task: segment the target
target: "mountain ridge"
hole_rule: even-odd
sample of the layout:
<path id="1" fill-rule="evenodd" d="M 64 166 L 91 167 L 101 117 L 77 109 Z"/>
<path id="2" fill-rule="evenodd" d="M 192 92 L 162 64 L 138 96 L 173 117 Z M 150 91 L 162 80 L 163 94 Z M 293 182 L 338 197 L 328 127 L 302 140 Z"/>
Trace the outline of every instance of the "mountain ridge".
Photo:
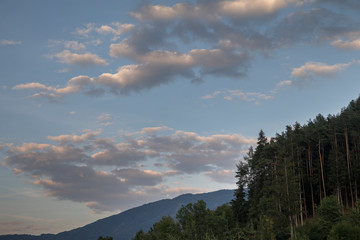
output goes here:
<path id="1" fill-rule="evenodd" d="M 170 216 L 175 218 L 177 211 L 184 205 L 202 200 L 206 201 L 208 209 L 214 209 L 217 207 L 230 202 L 234 196 L 234 190 L 219 190 L 213 192 L 194 194 L 189 193 L 178 196 L 172 199 L 163 199 L 155 202 L 147 203 L 137 207 L 129 209 L 121 213 L 107 217 L 81 227 L 55 234 L 42 234 L 38 236 L 23 234 L 25 235 L 0 235 L 0 240 L 78 240 L 82 239 L 91 240 L 97 240 L 99 236 L 112 236 L 114 240 L 131 240 L 139 230 L 148 231 L 153 224 L 160 220 L 162 216 Z"/>

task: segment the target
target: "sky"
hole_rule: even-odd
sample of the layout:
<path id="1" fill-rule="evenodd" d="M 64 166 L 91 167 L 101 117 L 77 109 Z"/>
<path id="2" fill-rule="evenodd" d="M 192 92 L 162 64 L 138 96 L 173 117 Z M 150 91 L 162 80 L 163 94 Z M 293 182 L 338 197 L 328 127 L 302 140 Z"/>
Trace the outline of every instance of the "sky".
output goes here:
<path id="1" fill-rule="evenodd" d="M 81 0 L 48 1 L 2 0 L 0 6 L 0 234 L 29 234 L 56 233 L 85 225 L 94 221 L 146 203 L 187 193 L 197 193 L 236 188 L 235 179 L 236 164 L 242 161 L 250 146 L 254 146 L 261 128 L 269 138 L 285 130 L 286 125 L 305 124 L 319 114 L 336 114 L 352 100 L 359 96 L 360 82 L 360 2 L 356 0 L 199 0 L 195 1 Z"/>

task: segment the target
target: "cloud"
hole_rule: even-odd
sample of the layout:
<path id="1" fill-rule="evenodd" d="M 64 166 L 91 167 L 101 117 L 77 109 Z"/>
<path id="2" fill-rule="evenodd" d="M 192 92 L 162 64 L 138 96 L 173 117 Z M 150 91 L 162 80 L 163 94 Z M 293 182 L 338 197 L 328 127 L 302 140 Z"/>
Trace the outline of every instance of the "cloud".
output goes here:
<path id="1" fill-rule="evenodd" d="M 235 0 L 231 1 L 226 0 L 222 1 L 198 1 L 196 5 L 189 3 L 177 3 L 172 6 L 158 5 L 143 5 L 138 11 L 130 13 L 140 21 L 152 20 L 163 21 L 170 21 L 178 18 L 189 19 L 197 19 L 218 20 L 223 16 L 236 19 L 239 18 L 253 18 L 260 17 L 264 15 L 272 14 L 286 7 L 291 3 L 295 3 L 295 0 L 274 0 L 270 1 L 266 0 Z"/>
<path id="2" fill-rule="evenodd" d="M 85 28 L 78 28 L 74 33 L 79 36 L 86 38 L 90 38 L 91 34 L 95 32 L 101 35 L 104 35 L 111 34 L 114 36 L 112 40 L 114 41 L 118 40 L 120 36 L 127 33 L 132 31 L 135 27 L 135 25 L 131 24 L 116 22 L 113 23 L 109 25 L 104 25 L 98 26 L 97 24 L 93 23 L 88 23 Z"/>
<path id="3" fill-rule="evenodd" d="M 41 187 L 48 196 L 84 203 L 96 212 L 117 210 L 135 206 L 146 201 L 162 198 L 167 195 L 180 193 L 189 188 L 177 189 L 170 186 L 164 185 L 165 180 L 181 174 L 204 174 L 217 182 L 225 182 L 230 170 L 234 168 L 250 146 L 256 143 L 255 139 L 244 137 L 238 134 L 218 134 L 207 136 L 202 136 L 194 132 L 176 131 L 166 126 L 145 128 L 140 131 L 128 134 L 119 142 L 111 138 L 102 138 L 99 131 L 92 131 L 88 130 L 81 134 L 67 134 L 46 137 L 51 143 L 24 143 L 18 146 L 7 144 L 2 147 L 6 156 L 4 160 L 5 165 L 13 168 L 16 175 L 28 176 L 34 185 Z M 194 192 L 200 189 L 190 188 Z"/>
<path id="4" fill-rule="evenodd" d="M 341 39 L 332 42 L 331 45 L 337 48 L 345 50 L 360 50 L 360 38 L 358 39 L 356 39 L 348 41 L 340 40 Z"/>
<path id="5" fill-rule="evenodd" d="M 68 81 L 67 86 L 63 88 L 47 86 L 39 83 L 30 83 L 17 85 L 12 89 L 37 89 L 42 91 L 33 95 L 34 99 L 42 97 L 51 98 L 62 97 L 68 94 L 81 92 L 90 95 L 94 95 L 103 94 L 106 90 L 116 94 L 128 94 L 132 92 L 139 92 L 172 82 L 175 78 L 180 77 L 186 78 L 192 80 L 198 78 L 196 70 L 201 77 L 208 75 L 215 75 L 231 77 L 244 77 L 249 63 L 250 57 L 247 53 L 239 52 L 235 52 L 219 49 L 193 49 L 187 54 L 175 51 L 151 51 L 143 54 L 137 53 L 133 46 L 129 46 L 126 40 L 118 44 L 112 44 L 110 47 L 110 55 L 114 57 L 124 56 L 140 63 L 121 66 L 116 73 L 104 73 L 94 79 L 87 76 L 81 76 L 75 77 Z M 69 59 L 63 58 L 70 63 L 80 61 L 77 63 L 82 65 L 89 64 L 92 60 L 85 60 L 90 55 L 85 55 L 72 54 L 68 50 L 64 50 L 62 55 L 69 55 Z"/>
<path id="6" fill-rule="evenodd" d="M 283 17 L 273 28 L 269 28 L 267 35 L 272 37 L 275 46 L 279 47 L 293 45 L 300 42 L 308 44 L 315 43 L 322 43 L 325 41 L 332 40 L 353 29 L 352 27 L 353 23 L 348 17 L 340 12 L 335 12 L 329 9 L 319 7 L 321 8 L 313 8 L 310 10 L 299 10 L 293 11 Z"/>
<path id="7" fill-rule="evenodd" d="M 128 94 L 131 92 L 138 92 L 158 86 L 167 83 L 171 82 L 176 76 L 182 76 L 187 77 L 187 75 L 193 75 L 181 67 L 180 67 L 169 64 L 162 64 L 145 63 L 143 64 L 127 65 L 119 68 L 117 73 L 114 74 L 110 73 L 104 73 L 99 76 L 95 81 L 100 85 L 109 88 L 115 93 Z"/>
<path id="8" fill-rule="evenodd" d="M 87 132 L 81 135 L 71 134 L 73 135 L 65 135 L 53 136 L 49 136 L 47 137 L 48 139 L 56 141 L 60 143 L 82 143 L 89 140 L 94 138 L 100 134 L 102 132 L 98 131 L 87 131 Z"/>
<path id="9" fill-rule="evenodd" d="M 116 169 L 113 171 L 121 180 L 122 181 L 126 182 L 129 186 L 154 186 L 161 183 L 163 181 L 162 176 L 163 178 L 163 174 L 159 172 L 157 172 L 150 170 L 143 170 L 131 168 L 126 168 L 122 169 Z"/>
<path id="10" fill-rule="evenodd" d="M 143 128 L 140 133 L 143 135 L 152 134 L 150 135 L 156 134 L 161 131 L 169 131 L 173 130 L 173 129 L 166 126 L 161 126 L 159 127 L 151 127 Z"/>
<path id="11" fill-rule="evenodd" d="M 241 52 L 234 52 L 221 49 L 193 49 L 187 53 L 168 51 L 149 51 L 145 53 L 139 53 L 132 44 L 125 40 L 118 44 L 112 44 L 110 47 L 110 55 L 114 57 L 124 57 L 132 59 L 140 64 L 124 66 L 119 69 L 117 74 L 102 74 L 98 79 L 101 84 L 105 85 L 109 85 L 116 88 L 121 92 L 138 91 L 142 88 L 151 88 L 172 81 L 174 77 L 181 76 L 194 79 L 194 74 L 195 68 L 200 68 L 200 75 L 208 75 L 212 74 L 224 76 L 239 77 L 244 76 L 249 63 L 250 57 L 247 53 Z"/>
<path id="12" fill-rule="evenodd" d="M 96 65 L 100 66 L 104 66 L 108 65 L 107 61 L 96 55 L 91 53 L 85 53 L 81 54 L 77 53 L 73 53 L 68 50 L 63 50 L 62 52 L 49 56 L 52 58 L 56 58 L 59 62 L 64 63 L 70 65 L 75 65 L 83 67 L 93 66 Z"/>
<path id="13" fill-rule="evenodd" d="M 228 183 L 234 183 L 235 171 L 231 170 L 216 170 L 218 171 L 207 172 L 204 174 L 208 177 L 213 181 L 217 182 Z"/>
<path id="14" fill-rule="evenodd" d="M 41 225 L 43 224 L 47 225 L 49 223 L 42 219 L 42 223 L 40 225 L 39 222 L 32 221 L 28 221 L 21 219 L 14 219 L 14 220 L 7 221 L 9 220 L 1 221 L 0 224 L 0 232 L 4 235 L 8 234 L 25 233 L 30 234 L 36 232 L 36 233 L 43 232 L 48 230 L 48 226 Z M 11 218 L 14 218 L 12 215 Z M 7 218 L 9 218 L 8 215 Z M 18 217 L 17 217 L 16 218 L 20 218 Z"/>
<path id="15" fill-rule="evenodd" d="M 50 40 L 49 43 L 50 41 L 49 47 L 55 47 L 60 45 L 61 46 L 67 49 L 72 49 L 70 50 L 76 51 L 85 50 L 86 48 L 86 46 L 82 43 L 77 42 L 79 41 L 72 41 L 60 40 L 62 41 L 56 40 Z"/>
<path id="16" fill-rule="evenodd" d="M 0 45 L 19 45 L 23 43 L 21 41 L 17 41 L 2 39 L 4 40 L 0 40 Z"/>
<path id="17" fill-rule="evenodd" d="M 31 96 L 35 98 L 46 98 L 53 102 L 68 94 L 80 93 L 91 96 L 101 96 L 107 93 L 127 95 L 152 89 L 184 78 L 194 83 L 204 83 L 208 76 L 224 77 L 238 79 L 246 77 L 253 59 L 261 55 L 271 56 L 276 50 L 286 46 L 293 46 L 299 43 L 310 44 L 328 42 L 339 48 L 357 49 L 358 33 L 358 28 L 353 19 L 335 8 L 328 8 L 328 1 L 262 0 L 199 0 L 194 3 L 177 3 L 172 5 L 150 4 L 143 4 L 130 14 L 138 20 L 138 24 L 132 24 L 116 22 L 102 25 L 90 23 L 83 28 L 76 29 L 76 35 L 95 40 L 94 36 L 104 38 L 109 35 L 118 42 L 110 44 L 109 53 L 113 63 L 119 58 L 125 59 L 126 65 L 122 64 L 115 70 L 106 70 L 96 76 L 89 77 L 93 83 L 73 86 L 69 81 L 65 87 L 43 85 Z M 64 41 L 65 50 L 50 56 L 58 61 L 70 65 L 85 66 L 105 66 L 109 65 L 108 61 L 97 55 L 87 52 L 83 53 L 73 52 L 84 50 L 83 46 L 77 41 Z M 237 100 L 256 102 L 271 99 L 276 91 L 268 94 L 256 92 L 247 93 L 240 90 L 231 90 L 220 93 L 228 100 Z M 30 89 L 30 85 L 24 84 L 15 87 L 15 89 Z M 213 98 L 218 93 L 214 92 L 203 98 Z M 347 6 L 351 5 L 350 1 L 346 1 Z"/>
<path id="18" fill-rule="evenodd" d="M 275 88 L 270 91 L 271 95 L 275 95 L 279 93 L 281 91 L 292 86 L 293 85 L 293 81 L 289 80 L 285 80 L 283 81 L 282 81 L 276 84 Z"/>
<path id="19" fill-rule="evenodd" d="M 313 0 L 316 2 L 328 4 L 333 4 L 337 6 L 337 7 L 344 8 L 348 8 L 352 10 L 355 10 L 360 9 L 360 3 L 358 1 L 354 0 Z"/>
<path id="20" fill-rule="evenodd" d="M 86 49 L 85 45 L 82 43 L 77 42 L 79 41 L 64 41 L 64 47 L 68 49 L 71 49 L 75 51 L 84 50 Z"/>
<path id="21" fill-rule="evenodd" d="M 286 7 L 291 3 L 297 2 L 294 0 L 274 0 L 270 1 L 266 0 L 234 0 L 232 1 L 219 1 L 220 12 L 224 15 L 234 18 L 252 18 L 270 14 L 272 14 Z"/>
<path id="22" fill-rule="evenodd" d="M 108 126 L 114 123 L 110 121 L 113 119 L 111 119 L 111 115 L 109 114 L 103 114 L 97 117 L 97 121 L 100 125 L 104 126 Z"/>
<path id="23" fill-rule="evenodd" d="M 88 88 L 92 86 L 94 83 L 94 79 L 91 78 L 87 76 L 80 75 L 69 80 L 66 86 L 62 88 L 60 87 L 55 87 L 47 86 L 43 84 L 39 83 L 34 83 L 20 84 L 13 87 L 14 90 L 22 90 L 26 89 L 35 90 L 41 90 L 41 92 L 36 93 L 31 96 L 33 98 L 40 98 L 57 99 L 69 94 L 76 93 L 82 91 L 86 94 L 89 90 Z"/>
<path id="24" fill-rule="evenodd" d="M 99 33 L 104 35 L 111 34 L 114 36 L 112 40 L 114 41 L 118 40 L 120 36 L 124 34 L 132 31 L 135 27 L 135 25 L 131 24 L 124 24 L 117 22 L 113 23 L 112 22 L 112 26 L 107 25 L 103 25 L 95 29 L 95 31 Z"/>
<path id="25" fill-rule="evenodd" d="M 231 101 L 241 101 L 252 102 L 258 105 L 261 101 L 273 99 L 274 98 L 273 96 L 255 92 L 245 92 L 241 90 L 223 90 L 221 91 L 215 91 L 214 93 L 203 96 L 202 99 L 206 99 L 205 100 L 217 98 L 220 95 L 222 95 L 224 100 Z"/>
<path id="26" fill-rule="evenodd" d="M 95 28 L 95 24 L 93 23 L 88 23 L 85 28 L 77 28 L 75 32 L 73 33 L 75 34 L 82 37 L 87 38 L 88 38 L 90 34 Z"/>
<path id="27" fill-rule="evenodd" d="M 245 92 L 241 90 L 217 90 L 210 94 L 208 94 L 202 97 L 202 99 L 207 100 L 218 98 L 220 96 L 222 96 L 224 100 L 229 101 L 240 101 L 251 102 L 256 104 L 260 104 L 263 101 L 271 100 L 272 99 L 281 91 L 293 85 L 293 81 L 288 80 L 284 80 L 276 84 L 276 86 L 267 94 L 256 92 Z"/>
<path id="28" fill-rule="evenodd" d="M 307 62 L 306 64 L 297 68 L 293 68 L 291 75 L 294 78 L 298 78 L 300 82 L 300 84 L 304 80 L 310 80 L 318 78 L 332 78 L 336 76 L 337 74 L 353 64 L 354 62 L 347 63 L 343 64 L 339 64 L 329 65 L 324 63 L 316 62 Z"/>

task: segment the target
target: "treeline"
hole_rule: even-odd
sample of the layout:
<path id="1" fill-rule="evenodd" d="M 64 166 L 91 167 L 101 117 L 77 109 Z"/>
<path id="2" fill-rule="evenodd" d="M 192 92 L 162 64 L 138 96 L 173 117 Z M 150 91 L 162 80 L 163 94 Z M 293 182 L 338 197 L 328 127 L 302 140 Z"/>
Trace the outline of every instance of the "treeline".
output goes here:
<path id="1" fill-rule="evenodd" d="M 290 230 L 285 226 L 281 226 L 280 229 L 276 229 L 276 225 L 270 216 L 261 216 L 261 224 L 255 228 L 249 221 L 247 224 L 237 221 L 233 207 L 226 204 L 219 207 L 215 210 L 210 210 L 206 208 L 206 203 L 201 200 L 196 203 L 184 206 L 179 210 L 175 220 L 169 216 L 165 216 L 158 222 L 147 232 L 139 231 L 132 240 L 229 240 L 260 240 L 291 239 L 290 232 L 284 232 L 280 234 L 281 230 Z M 294 234 L 293 239 L 306 240 L 360 240 L 360 215 L 359 206 L 348 210 L 344 214 L 342 205 L 340 205 L 335 196 L 324 198 L 321 204 L 316 209 L 317 216 L 306 220 L 304 226 L 298 226 Z"/>
<path id="2" fill-rule="evenodd" d="M 201 239 L 205 240 L 222 239 L 230 239 L 238 233 L 237 224 L 234 220 L 234 215 L 231 206 L 226 204 L 219 207 L 215 210 L 210 210 L 206 207 L 206 203 L 202 200 L 201 200 L 194 204 L 190 203 L 181 207 L 176 216 L 176 222 L 171 216 L 164 216 L 159 222 L 155 223 L 151 229 L 147 232 L 139 231 L 133 240 L 176 240 L 182 240 L 189 239 L 196 240 Z"/>
<path id="3" fill-rule="evenodd" d="M 297 239 L 300 226 L 304 226 L 305 220 L 316 217 L 316 206 L 320 205 L 326 196 L 334 196 L 339 205 L 343 206 L 343 210 L 354 208 L 359 196 L 360 164 L 360 98 L 350 103 L 347 108 L 342 109 L 341 114 L 325 116 L 319 115 L 302 127 L 298 122 L 291 126 L 287 126 L 285 131 L 268 140 L 263 131 L 260 131 L 256 148 L 250 148 L 244 162 L 238 163 L 237 170 L 238 188 L 236 192 L 236 197 L 232 204 L 239 221 L 245 224 L 250 224 L 255 231 L 264 231 L 265 227 L 274 236 L 267 239 Z M 312 236 L 308 236 L 308 239 L 319 239 Z"/>
<path id="4" fill-rule="evenodd" d="M 256 148 L 250 148 L 248 153 L 238 165 L 236 175 L 238 188 L 235 193 L 235 197 L 229 205 L 224 205 L 213 211 L 208 210 L 204 202 L 183 206 L 178 213 L 175 221 L 170 217 L 165 217 L 147 232 L 139 231 L 133 240 L 166 239 L 191 239 L 196 240 L 221 239 L 260 239 L 308 239 L 312 240 L 337 239 L 360 239 L 360 215 L 359 211 L 360 171 L 360 98 L 352 102 L 338 114 L 325 117 L 320 115 L 303 126 L 296 122 L 293 126 L 287 126 L 285 131 L 270 139 L 265 136 L 264 132 L 260 131 Z"/>

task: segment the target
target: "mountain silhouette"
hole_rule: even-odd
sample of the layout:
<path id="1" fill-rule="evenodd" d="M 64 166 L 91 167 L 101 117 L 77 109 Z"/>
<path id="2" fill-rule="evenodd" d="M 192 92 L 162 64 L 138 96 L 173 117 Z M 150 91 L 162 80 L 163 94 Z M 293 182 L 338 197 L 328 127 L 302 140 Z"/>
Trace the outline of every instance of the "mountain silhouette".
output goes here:
<path id="1" fill-rule="evenodd" d="M 56 234 L 43 234 L 39 236 L 25 235 L 4 235 L 0 236 L 0 240 L 97 240 L 99 236 L 111 236 L 115 240 L 131 240 L 139 230 L 148 231 L 152 225 L 158 221 L 164 216 L 170 216 L 175 218 L 177 212 L 181 207 L 182 205 L 186 205 L 189 203 L 195 203 L 200 200 L 204 200 L 207 204 L 207 208 L 214 210 L 217 207 L 230 202 L 233 198 L 234 190 L 218 190 L 220 191 L 198 194 L 184 194 L 172 199 L 167 199 L 161 200 L 130 209 L 121 213 L 99 220 L 85 226 Z"/>

